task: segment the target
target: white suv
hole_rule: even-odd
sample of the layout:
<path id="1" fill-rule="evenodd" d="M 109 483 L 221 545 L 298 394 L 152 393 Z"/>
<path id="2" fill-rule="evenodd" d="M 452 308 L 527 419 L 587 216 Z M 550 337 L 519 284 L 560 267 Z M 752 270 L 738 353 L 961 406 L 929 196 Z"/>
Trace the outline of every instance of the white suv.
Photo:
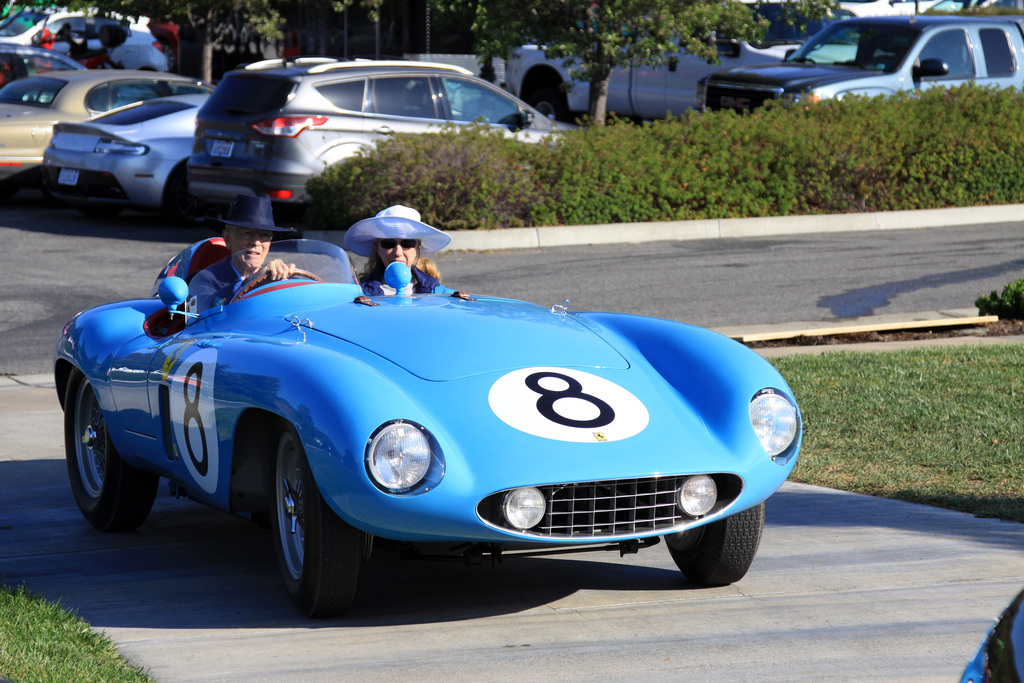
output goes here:
<path id="1" fill-rule="evenodd" d="M 125 69 L 168 71 L 168 61 L 161 44 L 147 28 L 148 18 L 142 18 L 139 23 L 126 23 L 116 18 L 98 17 L 80 12 L 48 12 L 30 8 L 24 8 L 0 21 L 0 43 L 27 45 L 39 45 L 45 29 L 55 36 L 67 23 L 72 32 L 86 36 L 88 48 L 92 50 L 101 50 L 100 29 L 106 25 L 117 25 L 126 29 L 127 37 L 124 43 L 113 48 L 110 53 L 111 60 Z M 61 41 L 53 43 L 53 49 L 66 53 L 70 48 L 69 43 Z"/>

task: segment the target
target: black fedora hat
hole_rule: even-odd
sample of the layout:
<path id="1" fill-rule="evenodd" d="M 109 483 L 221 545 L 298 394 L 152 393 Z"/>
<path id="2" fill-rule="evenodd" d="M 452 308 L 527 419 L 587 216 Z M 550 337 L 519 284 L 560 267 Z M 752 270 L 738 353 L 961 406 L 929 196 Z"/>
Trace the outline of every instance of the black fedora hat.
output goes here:
<path id="1" fill-rule="evenodd" d="M 277 226 L 273 218 L 272 203 L 269 197 L 264 196 L 258 197 L 244 194 L 240 194 L 235 197 L 223 219 L 209 217 L 205 219 L 207 224 L 212 228 L 219 231 L 227 226 L 231 226 L 276 232 L 296 232 L 294 228 Z"/>

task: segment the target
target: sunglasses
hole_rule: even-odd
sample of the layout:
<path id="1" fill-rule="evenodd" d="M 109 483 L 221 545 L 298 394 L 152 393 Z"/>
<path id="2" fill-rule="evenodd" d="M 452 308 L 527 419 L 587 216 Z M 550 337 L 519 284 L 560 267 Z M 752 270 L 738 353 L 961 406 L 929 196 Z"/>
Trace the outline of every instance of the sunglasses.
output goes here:
<path id="1" fill-rule="evenodd" d="M 380 239 L 379 244 L 383 249 L 388 250 L 392 249 L 399 245 L 406 250 L 417 248 L 419 247 L 419 240 L 413 239 Z"/>

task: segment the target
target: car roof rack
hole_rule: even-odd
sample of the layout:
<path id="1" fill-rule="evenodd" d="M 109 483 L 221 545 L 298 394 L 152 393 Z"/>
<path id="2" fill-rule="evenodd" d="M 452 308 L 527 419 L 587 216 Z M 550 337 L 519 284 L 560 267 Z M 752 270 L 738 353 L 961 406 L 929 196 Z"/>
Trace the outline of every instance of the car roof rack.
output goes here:
<path id="1" fill-rule="evenodd" d="M 451 70 L 456 73 L 467 75 L 473 75 L 470 70 L 454 65 L 436 62 L 403 60 L 380 60 L 358 59 L 353 61 L 341 61 L 316 65 L 308 69 L 309 73 L 322 73 L 337 69 L 402 66 L 411 68 L 422 67 Z"/>
<path id="2" fill-rule="evenodd" d="M 307 56 L 307 57 L 269 59 L 247 64 L 240 68 L 247 70 L 254 70 L 274 68 L 300 67 L 334 63 L 340 61 L 336 58 L 330 57 Z"/>

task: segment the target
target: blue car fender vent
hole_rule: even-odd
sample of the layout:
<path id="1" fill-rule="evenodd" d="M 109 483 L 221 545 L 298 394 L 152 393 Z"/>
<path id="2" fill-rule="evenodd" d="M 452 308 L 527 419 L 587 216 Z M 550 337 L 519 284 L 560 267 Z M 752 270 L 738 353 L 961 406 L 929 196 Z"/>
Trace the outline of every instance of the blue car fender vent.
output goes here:
<path id="1" fill-rule="evenodd" d="M 485 522 L 510 532 L 530 537 L 596 539 L 665 532 L 684 527 L 698 519 L 683 511 L 679 503 L 679 491 L 691 474 L 536 486 L 543 494 L 547 507 L 541 521 L 533 527 L 523 530 L 515 528 L 506 521 L 502 510 L 504 501 L 511 489 L 489 495 L 478 504 L 478 513 Z M 731 504 L 739 495 L 743 487 L 741 478 L 731 474 L 710 474 L 718 489 L 718 501 L 705 517 L 715 514 Z"/>

